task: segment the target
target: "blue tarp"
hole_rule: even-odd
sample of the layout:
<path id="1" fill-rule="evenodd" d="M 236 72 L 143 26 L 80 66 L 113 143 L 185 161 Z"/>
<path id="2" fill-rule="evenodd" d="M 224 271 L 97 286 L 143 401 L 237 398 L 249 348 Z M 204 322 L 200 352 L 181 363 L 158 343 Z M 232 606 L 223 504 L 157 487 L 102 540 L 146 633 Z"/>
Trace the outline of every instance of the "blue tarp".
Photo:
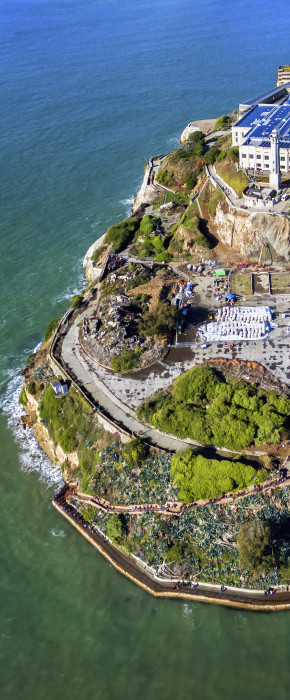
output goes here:
<path id="1" fill-rule="evenodd" d="M 229 293 L 225 295 L 225 299 L 229 300 L 233 300 L 234 299 L 236 295 L 231 293 Z"/>

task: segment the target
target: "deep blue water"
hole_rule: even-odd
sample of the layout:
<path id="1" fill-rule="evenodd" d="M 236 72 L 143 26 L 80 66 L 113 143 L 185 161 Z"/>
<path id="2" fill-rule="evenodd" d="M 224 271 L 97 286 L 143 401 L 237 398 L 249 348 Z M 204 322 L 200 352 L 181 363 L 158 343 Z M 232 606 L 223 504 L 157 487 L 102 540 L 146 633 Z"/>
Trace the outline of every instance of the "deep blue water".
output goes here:
<path id="1" fill-rule="evenodd" d="M 276 82 L 278 64 L 289 63 L 290 12 L 288 2 L 236 0 L 107 0 L 0 0 L 1 56 L 1 214 L 0 225 L 1 263 L 0 379 L 5 398 L 5 412 L 10 412 L 16 394 L 17 374 L 28 352 L 41 340 L 48 320 L 64 311 L 71 295 L 83 285 L 81 261 L 89 245 L 113 222 L 125 216 L 131 199 L 140 185 L 145 161 L 152 155 L 170 150 L 177 144 L 181 131 L 190 120 L 214 116 L 231 111 L 244 99 L 264 91 Z M 167 698 L 241 699 L 286 700 L 289 694 L 287 663 L 287 614 L 257 616 L 209 607 L 157 603 L 113 571 L 50 507 L 51 489 L 38 480 L 37 472 L 22 471 L 23 464 L 48 471 L 48 465 L 14 440 L 3 419 L 1 423 L 1 583 L 0 612 L 3 632 L 0 644 L 2 698 L 103 698 Z"/>

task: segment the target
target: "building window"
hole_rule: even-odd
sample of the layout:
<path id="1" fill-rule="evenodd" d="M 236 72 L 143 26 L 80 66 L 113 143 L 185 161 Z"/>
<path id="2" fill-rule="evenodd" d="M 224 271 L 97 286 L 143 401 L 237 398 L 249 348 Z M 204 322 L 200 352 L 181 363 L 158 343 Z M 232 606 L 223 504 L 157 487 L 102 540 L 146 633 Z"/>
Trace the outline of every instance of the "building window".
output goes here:
<path id="1" fill-rule="evenodd" d="M 266 168 L 269 168 L 269 164 L 264 164 L 265 169 Z"/>
<path id="2" fill-rule="evenodd" d="M 285 156 L 281 156 L 280 160 L 283 161 L 285 161 Z"/>
<path id="3" fill-rule="evenodd" d="M 247 156 L 247 154 L 242 154 L 242 158 L 246 158 Z"/>
<path id="4" fill-rule="evenodd" d="M 253 154 L 249 154 L 249 158 L 252 159 L 253 159 L 254 155 Z"/>
<path id="5" fill-rule="evenodd" d="M 257 154 L 257 157 L 256 155 L 257 159 L 261 159 L 261 155 L 259 154 Z"/>
<path id="6" fill-rule="evenodd" d="M 269 156 L 265 155 L 264 158 L 264 160 L 269 160 Z"/>

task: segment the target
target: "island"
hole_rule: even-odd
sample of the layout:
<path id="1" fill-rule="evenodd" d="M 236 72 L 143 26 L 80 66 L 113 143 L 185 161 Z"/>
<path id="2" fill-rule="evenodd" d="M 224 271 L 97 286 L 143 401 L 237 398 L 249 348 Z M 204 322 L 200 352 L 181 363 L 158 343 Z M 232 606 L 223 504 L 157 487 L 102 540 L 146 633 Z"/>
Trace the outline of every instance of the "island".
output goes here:
<path id="1" fill-rule="evenodd" d="M 89 249 L 83 261 L 87 287 L 73 298 L 64 316 L 49 322 L 42 346 L 27 358 L 19 401 L 23 407 L 23 429 L 33 429 L 37 441 L 63 473 L 63 484 L 52 502 L 57 510 L 123 574 L 156 597 L 184 598 L 256 610 L 290 609 L 290 488 L 290 402 L 289 398 L 290 294 L 290 83 L 284 82 L 265 93 L 240 104 L 236 111 L 213 120 L 191 122 L 182 134 L 180 146 L 172 152 L 151 158 L 145 169 L 144 179 L 128 218 L 113 225 Z"/>

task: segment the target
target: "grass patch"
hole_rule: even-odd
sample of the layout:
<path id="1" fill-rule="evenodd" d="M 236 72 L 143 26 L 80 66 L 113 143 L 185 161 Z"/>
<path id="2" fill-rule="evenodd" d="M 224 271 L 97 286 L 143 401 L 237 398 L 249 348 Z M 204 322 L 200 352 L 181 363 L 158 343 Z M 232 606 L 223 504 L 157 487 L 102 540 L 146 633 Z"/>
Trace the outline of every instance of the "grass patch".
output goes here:
<path id="1" fill-rule="evenodd" d="M 251 275 L 246 273 L 233 273 L 231 276 L 231 292 L 239 296 L 247 297 L 252 296 Z"/>
<path id="2" fill-rule="evenodd" d="M 249 184 L 249 180 L 243 171 L 237 171 L 234 162 L 230 161 L 227 159 L 220 162 L 215 163 L 216 171 L 220 176 L 236 193 L 240 198 L 245 188 Z"/>
<path id="3" fill-rule="evenodd" d="M 224 201 L 225 198 L 221 190 L 217 187 L 212 193 L 209 198 L 208 203 L 208 208 L 209 214 L 210 216 L 214 216 L 216 211 L 217 206 L 219 202 Z"/>

